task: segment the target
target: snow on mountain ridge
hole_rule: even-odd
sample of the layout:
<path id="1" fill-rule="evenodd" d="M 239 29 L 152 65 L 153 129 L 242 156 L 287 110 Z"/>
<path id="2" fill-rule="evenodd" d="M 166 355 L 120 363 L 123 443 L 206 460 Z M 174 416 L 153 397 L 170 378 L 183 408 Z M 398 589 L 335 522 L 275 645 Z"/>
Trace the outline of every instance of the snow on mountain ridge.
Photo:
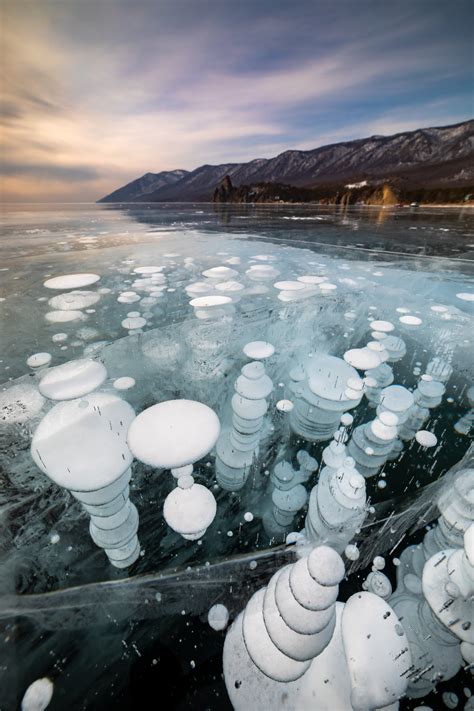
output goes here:
<path id="1" fill-rule="evenodd" d="M 165 186 L 173 184 L 187 175 L 189 171 L 181 169 L 170 171 L 162 171 L 159 173 L 148 172 L 139 178 L 134 180 L 99 200 L 98 202 L 122 202 L 133 201 L 139 198 L 142 198 Z"/>

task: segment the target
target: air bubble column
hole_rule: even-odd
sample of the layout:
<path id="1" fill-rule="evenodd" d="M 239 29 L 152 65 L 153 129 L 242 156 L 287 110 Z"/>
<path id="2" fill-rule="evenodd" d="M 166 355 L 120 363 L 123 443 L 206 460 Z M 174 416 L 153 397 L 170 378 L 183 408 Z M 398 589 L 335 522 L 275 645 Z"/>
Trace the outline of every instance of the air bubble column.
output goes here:
<path id="1" fill-rule="evenodd" d="M 231 402 L 232 412 L 232 428 L 223 431 L 217 443 L 216 450 L 216 477 L 219 484 L 222 488 L 231 491 L 240 490 L 244 485 L 249 475 L 251 466 L 258 454 L 259 442 L 265 414 L 268 408 L 267 398 L 273 390 L 273 384 L 266 372 L 262 362 L 254 361 L 243 366 L 241 373 L 234 384 L 235 392 Z"/>

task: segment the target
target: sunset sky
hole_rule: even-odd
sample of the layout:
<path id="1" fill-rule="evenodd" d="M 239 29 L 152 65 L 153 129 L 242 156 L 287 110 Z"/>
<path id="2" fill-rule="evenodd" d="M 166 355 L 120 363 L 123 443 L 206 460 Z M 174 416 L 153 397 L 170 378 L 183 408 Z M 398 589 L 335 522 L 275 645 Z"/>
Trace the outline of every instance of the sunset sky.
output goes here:
<path id="1" fill-rule="evenodd" d="M 293 0 L 148 0 L 0 0 L 2 93 L 2 199 L 20 201 L 92 201 L 144 173 L 177 168 L 193 169 L 201 164 L 271 157 L 288 148 L 306 149 L 341 140 L 459 122 L 474 115 L 472 36 L 474 5 L 471 0 Z"/>

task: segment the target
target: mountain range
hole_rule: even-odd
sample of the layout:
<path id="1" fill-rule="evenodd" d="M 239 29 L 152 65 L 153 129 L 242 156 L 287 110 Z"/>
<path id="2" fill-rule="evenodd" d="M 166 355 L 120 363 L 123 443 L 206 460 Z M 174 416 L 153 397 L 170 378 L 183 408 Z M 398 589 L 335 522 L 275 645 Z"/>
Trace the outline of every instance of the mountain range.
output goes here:
<path id="1" fill-rule="evenodd" d="M 215 188 L 228 175 L 234 186 L 262 183 L 279 183 L 310 188 L 320 186 L 348 184 L 366 181 L 377 184 L 394 180 L 410 188 L 442 188 L 470 186 L 474 185 L 474 119 L 454 125 L 419 129 L 388 136 L 375 135 L 370 137 L 328 145 L 309 150 L 288 150 L 271 159 L 257 159 L 243 163 L 228 163 L 217 165 L 203 165 L 191 171 L 177 170 L 146 174 L 102 198 L 97 202 L 125 202 L 212 201 Z"/>

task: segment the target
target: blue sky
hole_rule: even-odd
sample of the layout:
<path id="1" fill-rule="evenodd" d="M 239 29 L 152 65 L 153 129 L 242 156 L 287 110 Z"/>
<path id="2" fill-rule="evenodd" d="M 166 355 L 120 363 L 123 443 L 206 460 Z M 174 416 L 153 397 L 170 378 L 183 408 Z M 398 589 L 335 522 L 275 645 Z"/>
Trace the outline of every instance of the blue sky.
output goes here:
<path id="1" fill-rule="evenodd" d="M 240 161 L 273 156 L 289 148 L 311 149 L 319 145 L 375 134 L 387 134 L 419 127 L 455 123 L 473 116 L 473 63 L 472 34 L 474 6 L 471 0 L 430 1 L 340 0 L 271 0 L 135 0 L 1 0 L 3 59 L 2 63 L 4 103 L 2 113 L 4 198 L 14 200 L 93 200 L 143 173 L 178 168 L 192 169 L 201 164 Z"/>

